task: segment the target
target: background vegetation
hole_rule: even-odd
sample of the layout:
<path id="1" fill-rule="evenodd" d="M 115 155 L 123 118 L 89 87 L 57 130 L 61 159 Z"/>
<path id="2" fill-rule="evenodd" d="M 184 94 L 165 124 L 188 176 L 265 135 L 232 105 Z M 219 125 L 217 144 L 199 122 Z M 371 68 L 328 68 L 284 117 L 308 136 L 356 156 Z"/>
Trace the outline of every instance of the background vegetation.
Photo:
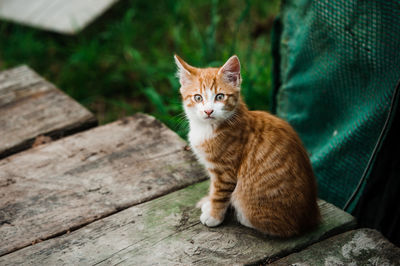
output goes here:
<path id="1" fill-rule="evenodd" d="M 75 36 L 64 36 L 4 22 L 0 23 L 0 70 L 23 64 L 27 64 L 40 74 L 95 113 L 101 123 L 106 123 L 136 112 L 145 112 L 154 115 L 183 137 L 186 133 L 186 127 L 182 114 L 182 109 L 178 91 L 179 85 L 175 75 L 176 68 L 173 59 L 173 54 L 177 53 L 189 63 L 196 66 L 220 66 L 233 54 L 237 54 L 241 60 L 243 81 L 242 92 L 248 105 L 253 109 L 269 109 L 269 91 L 271 87 L 271 61 L 269 36 L 274 16 L 278 11 L 278 0 L 219 1 L 215 0 L 176 1 L 172 0 L 158 1 L 124 0 L 120 2 L 81 33 Z"/>

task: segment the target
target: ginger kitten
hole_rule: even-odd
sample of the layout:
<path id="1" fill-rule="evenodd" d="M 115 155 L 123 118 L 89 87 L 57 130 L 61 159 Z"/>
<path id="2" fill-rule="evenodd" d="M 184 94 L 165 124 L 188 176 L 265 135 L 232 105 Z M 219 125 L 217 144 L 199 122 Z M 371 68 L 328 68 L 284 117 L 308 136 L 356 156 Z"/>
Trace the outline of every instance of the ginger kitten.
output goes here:
<path id="1" fill-rule="evenodd" d="M 211 179 L 210 194 L 199 202 L 202 212 L 200 219 L 203 224 L 210 227 L 217 226 L 223 222 L 226 211 L 229 205 L 234 207 L 238 221 L 242 224 L 273 236 L 288 237 L 302 233 L 315 227 L 320 222 L 320 215 L 317 203 L 317 188 L 310 161 L 301 141 L 291 126 L 286 122 L 266 112 L 258 111 L 249 111 L 240 96 L 241 74 L 238 56 L 232 56 L 221 68 L 194 68 L 175 55 L 175 60 L 178 67 L 178 75 L 181 85 L 180 92 L 182 96 L 185 112 L 190 124 L 189 140 L 194 153 L 207 170 Z"/>

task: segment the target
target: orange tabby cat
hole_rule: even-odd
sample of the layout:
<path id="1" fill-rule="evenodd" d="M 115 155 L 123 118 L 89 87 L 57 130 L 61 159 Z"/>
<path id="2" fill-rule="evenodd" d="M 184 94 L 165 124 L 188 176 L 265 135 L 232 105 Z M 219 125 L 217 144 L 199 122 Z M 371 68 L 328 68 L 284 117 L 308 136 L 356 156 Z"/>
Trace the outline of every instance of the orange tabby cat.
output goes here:
<path id="1" fill-rule="evenodd" d="M 203 224 L 212 227 L 222 224 L 228 205 L 234 206 L 239 223 L 273 236 L 287 237 L 299 234 L 316 226 L 320 220 L 320 215 L 316 200 L 317 196 L 315 179 L 309 159 L 300 139 L 288 123 L 266 112 L 258 111 L 249 111 L 240 96 L 241 74 L 238 56 L 232 56 L 222 67 L 201 69 L 190 66 L 179 57 L 175 56 L 181 86 L 180 91 L 184 103 L 184 107 L 190 126 L 189 140 L 192 148 L 201 163 L 206 167 L 211 179 L 210 194 L 199 202 L 202 212 L 200 219 Z"/>

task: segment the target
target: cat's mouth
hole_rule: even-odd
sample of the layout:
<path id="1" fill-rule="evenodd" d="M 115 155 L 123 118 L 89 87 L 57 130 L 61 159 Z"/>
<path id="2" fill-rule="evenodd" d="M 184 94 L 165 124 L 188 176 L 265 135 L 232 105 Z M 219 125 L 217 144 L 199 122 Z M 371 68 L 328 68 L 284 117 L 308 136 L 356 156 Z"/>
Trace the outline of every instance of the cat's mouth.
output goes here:
<path id="1" fill-rule="evenodd" d="M 203 119 L 210 120 L 208 119 L 215 120 L 215 117 L 213 117 L 207 116 L 209 117 L 206 117 Z"/>

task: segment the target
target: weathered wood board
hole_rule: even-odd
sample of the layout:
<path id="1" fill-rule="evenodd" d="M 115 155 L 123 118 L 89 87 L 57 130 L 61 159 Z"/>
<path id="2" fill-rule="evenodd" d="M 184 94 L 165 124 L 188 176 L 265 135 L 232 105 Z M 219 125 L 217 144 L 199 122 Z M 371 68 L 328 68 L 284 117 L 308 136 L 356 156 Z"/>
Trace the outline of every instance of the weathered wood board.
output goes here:
<path id="1" fill-rule="evenodd" d="M 256 262 L 266 258 L 287 254 L 333 234 L 345 231 L 354 227 L 355 222 L 352 216 L 323 201 L 319 201 L 324 223 L 316 230 L 303 236 L 286 240 L 270 238 L 237 224 L 233 219 L 229 219 L 220 226 L 215 228 L 208 228 L 199 223 L 200 210 L 194 208 L 195 203 L 206 194 L 210 182 L 206 181 L 139 205 L 130 208 L 95 222 L 68 234 L 42 242 L 7 255 L 0 257 L 0 264 L 51 265 L 167 265 L 229 265 Z"/>
<path id="2" fill-rule="evenodd" d="M 67 0 L 36 0 L 32 1 L 20 0 L 0 0 L 0 18 L 3 19 L 43 29 L 65 34 L 72 34 L 76 33 L 84 28 L 96 18 L 102 14 L 118 0 Z"/>
<path id="3" fill-rule="evenodd" d="M 191 152 L 187 150 L 185 141 L 152 117 L 140 114 L 103 126 L 92 129 L 78 134 L 10 156 L 0 161 L 0 256 L 31 244 L 66 232 L 78 228 L 95 220 L 134 205 L 178 189 L 206 178 L 203 170 L 197 163 Z"/>
<path id="4" fill-rule="evenodd" d="M 13 69 L 0 72 L 0 158 L 1 158 L 30 147 L 37 136 L 42 135 L 48 135 L 55 138 L 77 132 L 98 125 L 95 117 L 85 108 L 38 75 L 27 66 L 22 66 Z"/>
<path id="5" fill-rule="evenodd" d="M 400 265 L 400 249 L 384 238 L 379 232 L 371 229 L 359 229 L 341 234 L 315 244 L 300 252 L 292 254 L 282 259 L 271 264 L 273 265 L 388 265 Z"/>

